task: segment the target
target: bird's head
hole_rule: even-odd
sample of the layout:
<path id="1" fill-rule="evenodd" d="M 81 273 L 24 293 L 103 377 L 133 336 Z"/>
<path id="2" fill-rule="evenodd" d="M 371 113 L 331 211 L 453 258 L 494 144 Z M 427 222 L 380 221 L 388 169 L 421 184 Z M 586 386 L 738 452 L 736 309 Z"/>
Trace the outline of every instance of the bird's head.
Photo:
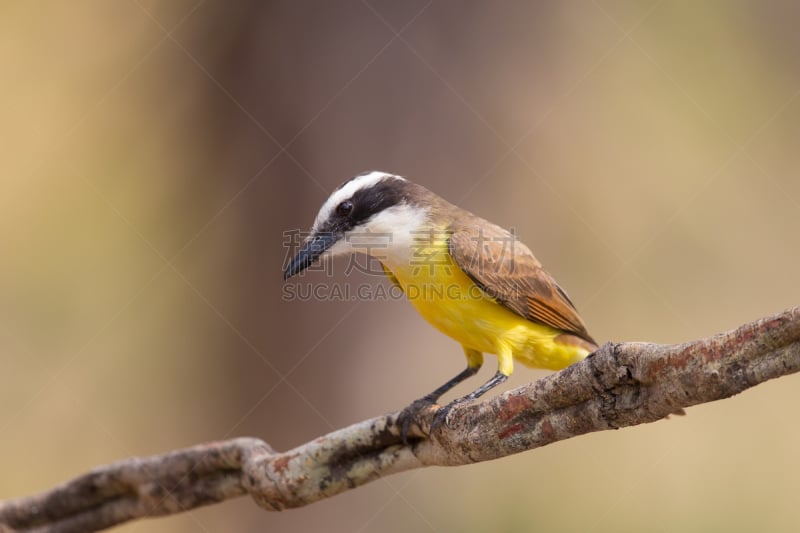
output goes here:
<path id="1" fill-rule="evenodd" d="M 424 225 L 428 211 L 424 203 L 423 195 L 426 190 L 396 175 L 375 171 L 358 175 L 339 186 L 322 205 L 312 226 L 310 234 L 284 272 L 285 280 L 303 271 L 324 255 L 331 257 L 356 252 L 362 252 L 380 259 L 390 258 L 408 252 L 413 234 Z"/>

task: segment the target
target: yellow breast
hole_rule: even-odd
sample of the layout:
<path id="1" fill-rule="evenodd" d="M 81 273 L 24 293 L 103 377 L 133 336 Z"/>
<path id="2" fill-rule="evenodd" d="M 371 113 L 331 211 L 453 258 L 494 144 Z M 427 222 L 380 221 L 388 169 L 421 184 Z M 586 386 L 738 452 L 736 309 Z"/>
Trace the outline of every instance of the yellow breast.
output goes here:
<path id="1" fill-rule="evenodd" d="M 468 348 L 501 356 L 508 355 L 528 366 L 557 370 L 565 367 L 585 357 L 589 353 L 582 348 L 560 343 L 554 339 L 563 331 L 525 319 L 484 293 L 453 261 L 447 250 L 446 243 L 435 243 L 415 250 L 416 262 L 413 258 L 405 264 L 391 264 L 387 265 L 410 301 L 421 315 L 436 328 Z"/>

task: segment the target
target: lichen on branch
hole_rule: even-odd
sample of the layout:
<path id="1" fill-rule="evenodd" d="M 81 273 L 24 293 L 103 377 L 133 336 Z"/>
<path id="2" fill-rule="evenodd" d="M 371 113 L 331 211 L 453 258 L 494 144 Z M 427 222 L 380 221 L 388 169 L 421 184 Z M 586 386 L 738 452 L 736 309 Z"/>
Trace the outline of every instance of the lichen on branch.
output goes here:
<path id="1" fill-rule="evenodd" d="M 101 467 L 37 495 L 0 502 L 0 532 L 45 530 L 65 533 L 95 531 L 138 518 L 172 514 L 247 494 L 266 510 L 279 510 L 306 505 L 394 473 L 432 465 L 455 466 L 504 457 L 591 432 L 612 429 L 656 421 L 692 405 L 726 398 L 768 380 L 800 371 L 800 306 L 715 336 L 677 345 L 641 343 L 607 343 L 585 360 L 542 379 L 476 404 L 459 405 L 450 412 L 446 423 L 429 434 L 435 407 L 416 410 L 407 445 L 403 443 L 397 422 L 400 412 L 380 416 L 333 432 L 285 452 L 277 452 L 258 438 L 240 438 L 200 445 L 156 456 L 128 459 Z"/>

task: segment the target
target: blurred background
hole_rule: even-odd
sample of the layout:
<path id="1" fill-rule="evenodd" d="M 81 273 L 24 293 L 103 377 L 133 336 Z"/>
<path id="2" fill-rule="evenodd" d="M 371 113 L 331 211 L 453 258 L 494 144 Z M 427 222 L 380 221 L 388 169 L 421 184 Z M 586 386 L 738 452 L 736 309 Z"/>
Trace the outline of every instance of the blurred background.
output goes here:
<path id="1" fill-rule="evenodd" d="M 469 210 L 516 231 L 569 292 L 597 340 L 679 342 L 713 334 L 800 303 L 797 274 L 800 259 L 800 43 L 798 2 L 715 1 L 394 2 L 390 0 L 242 2 L 216 0 L 5 2 L 0 7 L 0 143 L 0 499 L 35 493 L 104 463 L 242 435 L 257 436 L 284 450 L 340 427 L 403 407 L 463 368 L 461 348 L 426 324 L 405 301 L 284 301 L 283 295 L 284 230 L 308 228 L 320 204 L 338 183 L 365 170 L 380 169 L 407 176 Z M 800 430 L 796 422 L 799 376 L 776 380 L 725 401 L 691 408 L 683 418 L 577 438 L 503 460 L 458 468 L 434 468 L 397 475 L 299 510 L 268 514 L 246 498 L 177 516 L 120 526 L 126 532 L 330 531 L 335 532 L 473 531 L 796 531 L 800 525 Z M 346 270 L 347 261 L 336 261 L 332 281 L 380 284 L 387 281 Z M 519 368 L 506 389 L 542 377 L 546 372 Z M 305 275 L 301 283 L 331 281 L 323 271 Z M 494 373 L 493 357 L 470 387 Z"/>

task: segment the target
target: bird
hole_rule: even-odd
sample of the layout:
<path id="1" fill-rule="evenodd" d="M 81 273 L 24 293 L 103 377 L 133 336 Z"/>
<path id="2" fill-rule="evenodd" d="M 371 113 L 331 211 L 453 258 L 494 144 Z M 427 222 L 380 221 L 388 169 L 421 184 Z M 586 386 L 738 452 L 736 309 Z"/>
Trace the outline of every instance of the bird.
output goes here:
<path id="1" fill-rule="evenodd" d="M 437 329 L 461 344 L 467 363 L 466 368 L 442 385 L 413 403 L 415 407 L 435 405 L 444 394 L 479 371 L 484 361 L 484 354 L 496 354 L 498 365 L 494 376 L 472 392 L 436 409 L 430 432 L 442 424 L 453 407 L 476 399 L 508 379 L 513 374 L 515 361 L 533 368 L 560 370 L 585 358 L 598 348 L 568 295 L 515 234 L 447 201 L 428 189 L 401 176 L 379 171 L 369 171 L 351 178 L 334 190 L 322 205 L 306 238 L 283 272 L 285 281 L 323 258 L 362 252 L 378 260 L 391 283 L 402 291 L 421 316 Z M 411 415 L 405 414 L 401 431 L 405 443 Z"/>

